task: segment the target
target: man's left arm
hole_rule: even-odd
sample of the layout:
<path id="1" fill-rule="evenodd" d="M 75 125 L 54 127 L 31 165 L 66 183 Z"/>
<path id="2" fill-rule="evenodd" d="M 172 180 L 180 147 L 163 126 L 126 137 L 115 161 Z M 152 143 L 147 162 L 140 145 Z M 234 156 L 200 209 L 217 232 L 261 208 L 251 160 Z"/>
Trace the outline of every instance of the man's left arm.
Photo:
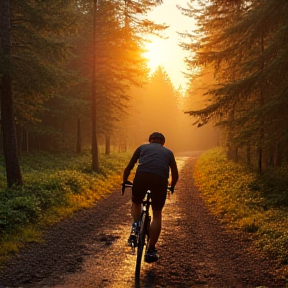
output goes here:
<path id="1" fill-rule="evenodd" d="M 123 176 L 123 183 L 125 183 L 127 181 L 131 171 L 134 167 L 138 159 L 140 154 L 139 153 L 138 149 L 136 149 L 126 168 L 124 169 Z"/>

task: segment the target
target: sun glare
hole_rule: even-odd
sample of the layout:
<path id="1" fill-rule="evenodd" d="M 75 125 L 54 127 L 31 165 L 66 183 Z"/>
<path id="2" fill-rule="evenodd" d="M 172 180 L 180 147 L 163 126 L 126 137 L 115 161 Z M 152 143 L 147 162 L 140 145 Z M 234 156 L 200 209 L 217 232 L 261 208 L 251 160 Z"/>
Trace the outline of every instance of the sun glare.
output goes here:
<path id="1" fill-rule="evenodd" d="M 186 67 L 184 63 L 184 56 L 187 56 L 188 54 L 180 50 L 177 44 L 176 40 L 171 37 L 170 39 L 164 39 L 153 37 L 151 42 L 147 43 L 146 46 L 147 51 L 143 55 L 148 61 L 148 66 L 152 74 L 157 68 L 157 67 L 162 66 L 176 89 L 181 85 L 182 87 L 186 86 L 185 80 L 183 76 L 182 72 L 186 70 Z M 175 41 L 173 44 L 176 42 L 177 45 L 171 45 L 171 41 Z"/>
<path id="2" fill-rule="evenodd" d="M 163 23 L 170 26 L 162 35 L 167 39 L 163 39 L 156 36 L 151 36 L 151 43 L 146 43 L 147 52 L 142 55 L 148 59 L 148 65 L 152 73 L 156 70 L 158 66 L 163 66 L 175 88 L 179 87 L 180 84 L 182 87 L 186 86 L 186 80 L 182 73 L 186 71 L 186 65 L 184 62 L 185 57 L 189 57 L 189 52 L 182 49 L 178 44 L 184 39 L 176 32 L 182 32 L 184 33 L 191 30 L 194 26 L 194 19 L 184 16 L 176 6 L 176 3 L 184 8 L 187 4 L 187 0 L 179 0 L 175 1 L 169 0 L 167 1 L 163 1 L 163 4 L 154 9 L 149 15 L 150 19 L 158 23 Z"/>
<path id="3" fill-rule="evenodd" d="M 152 73 L 156 70 L 158 66 L 164 66 L 166 60 L 165 59 L 167 56 L 165 51 L 163 51 L 163 45 L 159 40 L 159 39 L 154 38 L 151 43 L 147 43 L 146 46 L 146 48 L 148 51 L 144 53 L 144 57 L 148 59 L 148 63 L 149 67 L 150 68 Z"/>

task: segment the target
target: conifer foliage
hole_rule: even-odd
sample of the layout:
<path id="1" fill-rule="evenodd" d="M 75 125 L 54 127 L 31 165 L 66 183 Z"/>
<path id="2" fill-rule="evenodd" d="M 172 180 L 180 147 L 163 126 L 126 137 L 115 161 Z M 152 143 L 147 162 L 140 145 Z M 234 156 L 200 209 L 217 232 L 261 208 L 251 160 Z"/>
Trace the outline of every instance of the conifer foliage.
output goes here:
<path id="1" fill-rule="evenodd" d="M 43 103 L 59 92 L 60 87 L 62 88 L 67 82 L 67 74 L 63 68 L 63 64 L 69 54 L 67 43 L 64 38 L 71 33 L 71 24 L 75 18 L 74 11 L 72 14 L 70 8 L 74 1 L 69 2 L 53 0 L 49 1 L 14 1 L 6 0 L 1 2 L 1 11 L 0 15 L 1 19 L 1 61 L 0 73 L 2 82 L 1 89 L 1 120 L 3 135 L 3 149 L 6 162 L 7 181 L 9 188 L 15 184 L 22 185 L 22 180 L 18 160 L 18 148 L 17 139 L 21 129 L 40 120 L 40 113 L 44 108 Z"/>
<path id="2" fill-rule="evenodd" d="M 77 0 L 61 1 L 57 0 L 41 1 L 36 0 L 20 1 L 3 0 L 0 7 L 0 31 L 1 127 L 3 134 L 3 149 L 6 160 L 8 186 L 23 184 L 17 156 L 22 149 L 26 152 L 33 149 L 53 151 L 65 151 L 75 149 L 79 152 L 85 144 L 88 149 L 94 136 L 104 135 L 110 144 L 110 137 L 118 133 L 121 128 L 120 122 L 125 116 L 125 109 L 128 105 L 130 87 L 142 85 L 148 78 L 147 59 L 143 57 L 145 34 L 158 33 L 168 26 L 159 25 L 145 19 L 146 13 L 162 1 L 151 1 Z"/>
<path id="3" fill-rule="evenodd" d="M 196 1 L 200 10 L 191 7 L 182 11 L 187 15 L 196 15 L 200 27 L 196 33 L 187 35 L 192 39 L 189 49 L 196 54 L 193 61 L 187 61 L 189 67 L 209 65 L 214 68 L 215 84 L 213 88 L 207 89 L 207 93 L 211 98 L 211 102 L 204 109 L 187 111 L 191 115 L 212 119 L 219 125 L 226 136 L 225 141 L 230 159 L 238 160 L 239 151 L 246 151 L 247 162 L 257 163 L 260 171 L 269 164 L 276 166 L 287 160 L 288 156 L 287 146 L 288 142 L 288 122 L 286 110 L 287 104 L 287 98 L 288 72 L 287 68 L 288 20 L 287 16 L 288 4 L 285 0 L 275 1 L 271 0 L 245 1 L 239 0 L 235 1 L 210 1 L 208 6 L 206 1 Z"/>

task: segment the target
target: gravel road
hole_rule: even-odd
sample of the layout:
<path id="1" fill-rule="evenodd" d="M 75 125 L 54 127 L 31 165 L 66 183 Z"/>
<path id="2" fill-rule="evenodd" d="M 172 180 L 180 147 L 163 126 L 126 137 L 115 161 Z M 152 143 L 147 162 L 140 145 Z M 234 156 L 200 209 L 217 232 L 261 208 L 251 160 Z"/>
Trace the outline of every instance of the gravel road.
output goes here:
<path id="1" fill-rule="evenodd" d="M 77 212 L 74 216 L 51 227 L 43 234 L 43 243 L 30 243 L 0 271 L 0 288 L 16 287 L 20 288 L 42 288 L 46 287 L 61 288 L 150 288 L 154 287 L 204 288 L 254 288 L 258 287 L 281 288 L 286 286 L 275 275 L 276 268 L 273 263 L 255 253 L 250 249 L 251 243 L 247 235 L 228 231 L 208 210 L 202 200 L 201 195 L 193 184 L 192 174 L 193 166 L 199 154 L 195 152 L 185 157 L 181 154 L 177 159 L 178 165 L 181 169 L 179 182 L 174 195 L 168 195 L 166 205 L 163 211 L 163 227 L 157 247 L 160 258 L 156 263 L 150 264 L 144 263 L 142 269 L 140 283 L 134 283 L 135 256 L 127 245 L 130 227 L 130 191 L 126 191 L 125 195 L 121 196 L 120 187 L 98 202 L 94 207 Z"/>

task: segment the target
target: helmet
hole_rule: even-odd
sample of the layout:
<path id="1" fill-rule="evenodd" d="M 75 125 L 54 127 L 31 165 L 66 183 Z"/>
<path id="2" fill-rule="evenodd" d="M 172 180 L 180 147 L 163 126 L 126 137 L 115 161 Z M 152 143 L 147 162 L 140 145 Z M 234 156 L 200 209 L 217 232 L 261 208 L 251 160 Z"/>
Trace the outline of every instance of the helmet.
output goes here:
<path id="1" fill-rule="evenodd" d="M 149 142 L 151 142 L 151 140 L 155 139 L 159 139 L 161 144 L 164 145 L 165 141 L 165 139 L 164 135 L 158 132 L 153 132 L 149 137 Z"/>

